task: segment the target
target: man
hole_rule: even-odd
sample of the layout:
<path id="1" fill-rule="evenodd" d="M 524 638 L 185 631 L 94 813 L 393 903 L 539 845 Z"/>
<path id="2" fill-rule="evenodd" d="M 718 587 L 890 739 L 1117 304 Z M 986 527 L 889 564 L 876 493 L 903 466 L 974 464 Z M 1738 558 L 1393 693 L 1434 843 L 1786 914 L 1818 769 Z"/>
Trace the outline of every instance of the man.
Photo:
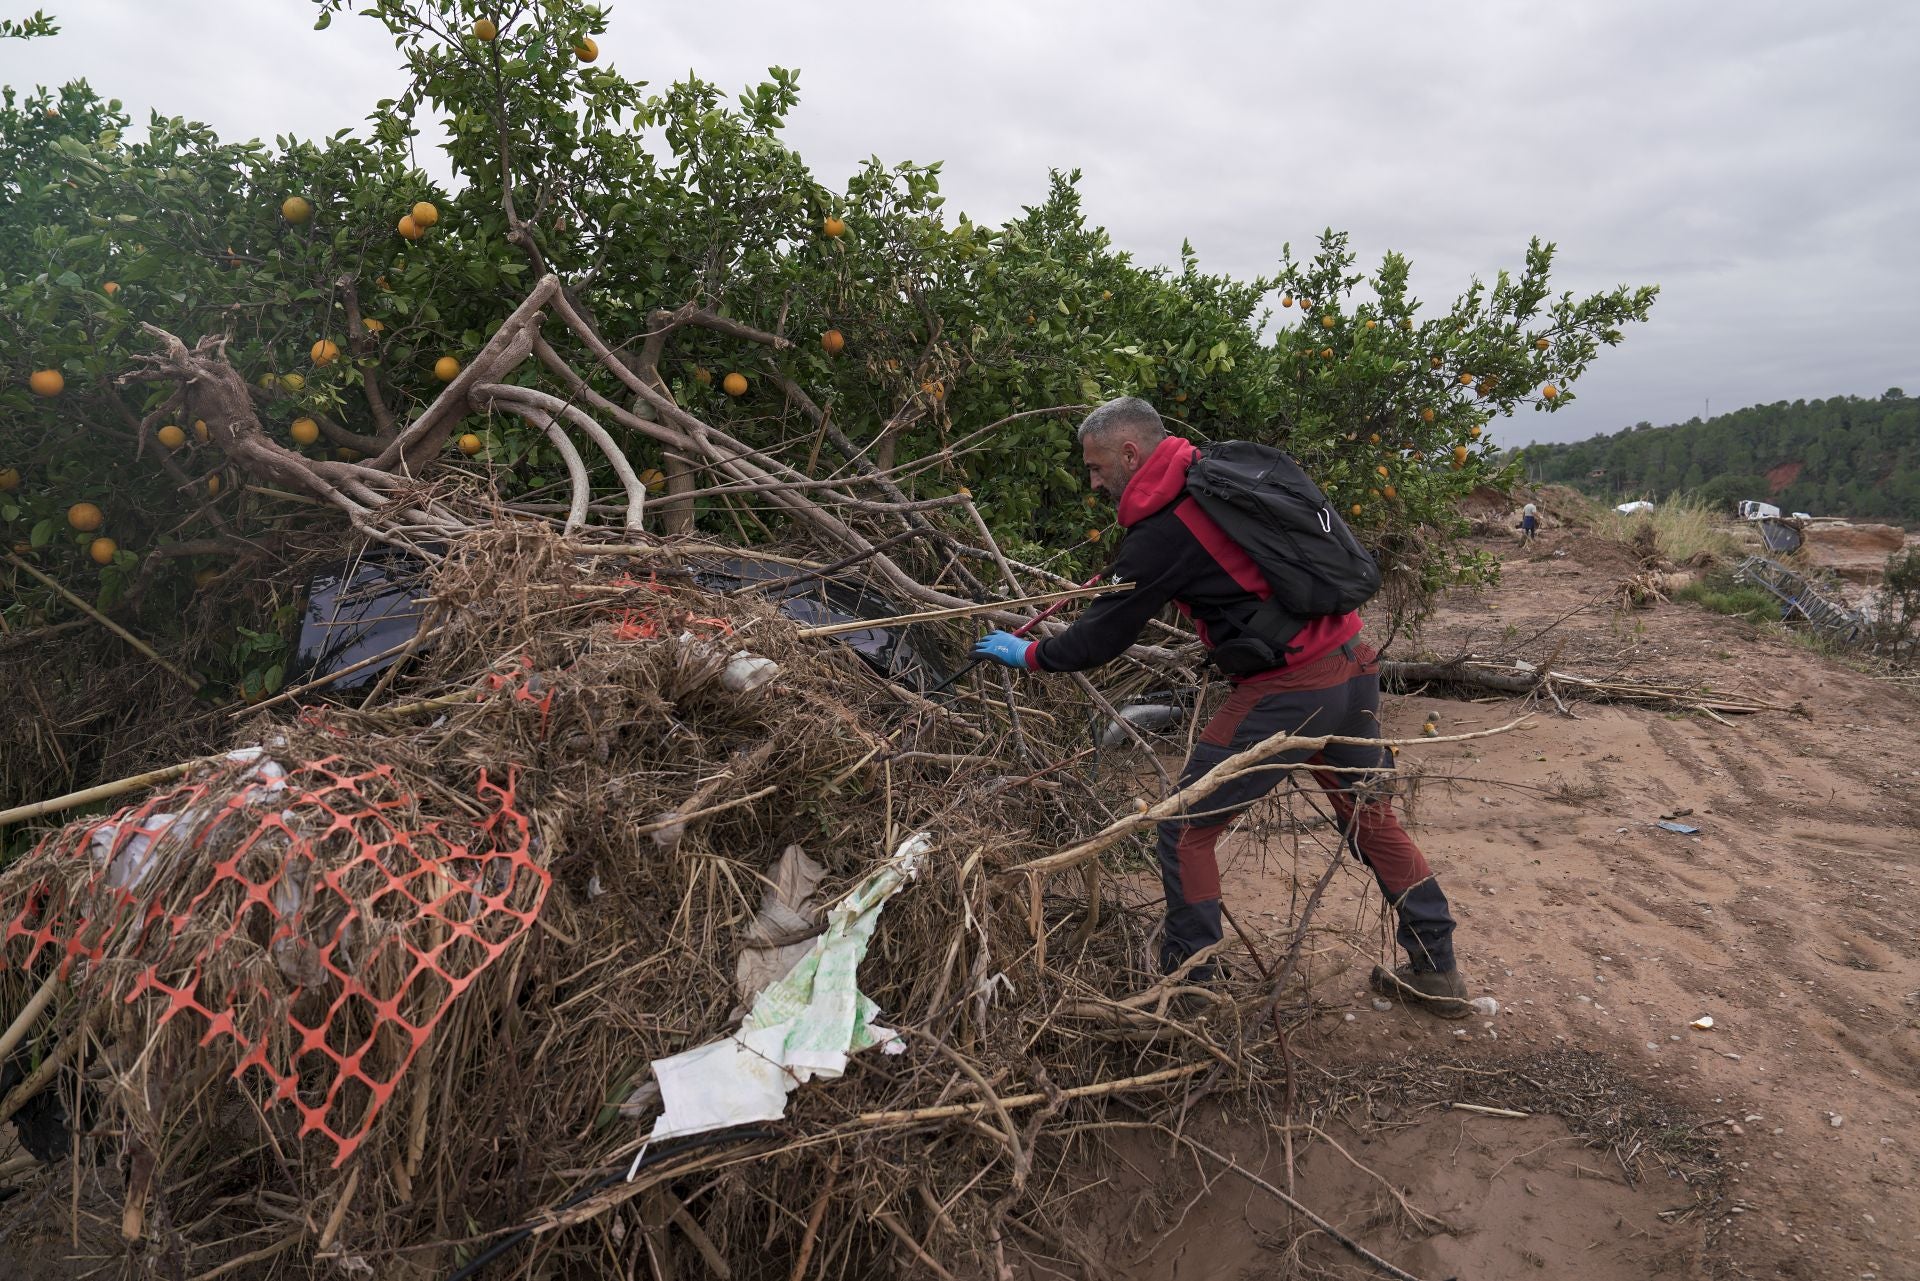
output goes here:
<path id="1" fill-rule="evenodd" d="M 1520 523 L 1521 536 L 1520 543 L 1522 548 L 1531 544 L 1536 537 L 1539 525 L 1536 505 L 1530 502 L 1524 506 Z"/>
<path id="2" fill-rule="evenodd" d="M 1066 632 L 1036 643 L 996 630 L 977 643 L 973 653 L 1010 667 L 1052 672 L 1078 671 L 1111 661 L 1131 646 L 1150 620 L 1169 602 L 1191 621 L 1209 652 L 1247 635 L 1263 618 L 1256 606 L 1270 593 L 1251 557 L 1230 540 L 1185 490 L 1187 468 L 1198 455 L 1193 444 L 1169 434 L 1151 404 L 1129 396 L 1106 403 L 1090 413 L 1077 430 L 1092 487 L 1115 500 L 1126 535 L 1111 568 L 1114 580 L 1135 583 L 1133 591 L 1096 598 Z M 1375 970 L 1375 990 L 1456 1019 L 1471 1013 L 1466 986 L 1455 965 L 1449 905 L 1418 847 L 1399 825 L 1388 798 L 1378 793 L 1378 774 L 1343 772 L 1391 769 L 1385 747 L 1331 745 L 1319 753 L 1296 751 L 1271 758 L 1275 763 L 1311 763 L 1313 779 L 1331 800 L 1339 824 L 1399 915 L 1397 937 L 1409 960 L 1391 973 Z M 1362 625 L 1357 613 L 1310 618 L 1293 637 L 1259 637 L 1284 656 L 1279 667 L 1235 677 L 1229 699 L 1208 723 L 1180 776 L 1183 789 L 1235 753 L 1282 733 L 1379 738 L 1377 654 L 1356 639 Z M 1159 962 L 1168 971 L 1222 938 L 1217 841 L 1237 815 L 1282 782 L 1289 772 L 1275 768 L 1224 784 L 1188 809 L 1192 817 L 1165 821 L 1158 828 L 1158 855 L 1166 897 L 1165 939 Z M 1210 965 L 1193 971 L 1203 980 L 1212 976 Z"/>

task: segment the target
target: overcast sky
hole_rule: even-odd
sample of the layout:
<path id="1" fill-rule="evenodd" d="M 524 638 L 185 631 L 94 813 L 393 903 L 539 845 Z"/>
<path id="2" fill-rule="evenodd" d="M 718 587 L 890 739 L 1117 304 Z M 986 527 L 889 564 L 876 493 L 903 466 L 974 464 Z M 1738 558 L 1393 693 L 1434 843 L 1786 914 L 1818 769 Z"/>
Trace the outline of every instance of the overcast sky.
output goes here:
<path id="1" fill-rule="evenodd" d="M 1349 231 L 1365 265 L 1394 248 L 1413 259 L 1416 292 L 1442 306 L 1472 277 L 1519 265 L 1531 234 L 1558 242 L 1557 289 L 1659 283 L 1655 313 L 1578 383 L 1578 400 L 1551 416 L 1527 411 L 1493 429 L 1503 443 L 1569 438 L 1769 401 L 1920 386 L 1920 6 L 1893 0 L 1507 2 L 1318 4 L 1049 0 L 892 3 L 722 0 L 650 5 L 614 0 L 601 62 L 658 85 L 692 72 L 737 91 L 775 64 L 801 70 L 802 102 L 788 135 L 823 181 L 841 182 L 865 156 L 943 162 L 948 209 L 996 222 L 1043 195 L 1049 167 L 1082 169 L 1089 213 L 1142 261 L 1171 262 L 1189 237 L 1207 268 L 1246 276 L 1272 269 L 1283 241 L 1301 248 L 1325 225 Z M 354 125 L 402 84 L 390 39 L 373 21 L 345 15 L 318 34 L 309 0 L 36 0 L 63 24 L 55 40 L 0 43 L 0 83 L 22 86 L 83 76 L 143 118 L 149 108 L 205 120 L 227 138 L 319 135 Z M 0 15 L 29 9 L 23 0 L 0 0 Z"/>

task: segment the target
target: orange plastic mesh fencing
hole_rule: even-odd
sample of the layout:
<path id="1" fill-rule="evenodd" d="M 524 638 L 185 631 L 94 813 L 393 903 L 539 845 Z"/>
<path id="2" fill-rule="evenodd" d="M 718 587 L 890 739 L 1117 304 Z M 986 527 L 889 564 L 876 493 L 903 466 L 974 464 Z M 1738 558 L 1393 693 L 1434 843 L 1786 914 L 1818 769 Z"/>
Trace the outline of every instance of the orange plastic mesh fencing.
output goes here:
<path id="1" fill-rule="evenodd" d="M 102 819 L 77 823 L 46 839 L 0 880 L 0 968 L 33 966 L 50 952 L 62 973 L 112 992 L 156 1034 L 179 1019 L 197 1033 L 197 1045 L 231 1051 L 236 1080 L 255 1070 L 266 1083 L 269 1102 L 283 1101 L 301 1112 L 300 1135 L 319 1134 L 334 1143 L 336 1169 L 361 1145 L 404 1074 L 457 999 L 528 931 L 545 901 L 551 875 L 536 862 L 528 821 L 516 806 L 514 771 L 498 784 L 481 774 L 479 820 L 419 821 L 417 800 L 384 764 L 362 769 L 334 755 L 285 771 L 265 759 L 244 759 Z"/>

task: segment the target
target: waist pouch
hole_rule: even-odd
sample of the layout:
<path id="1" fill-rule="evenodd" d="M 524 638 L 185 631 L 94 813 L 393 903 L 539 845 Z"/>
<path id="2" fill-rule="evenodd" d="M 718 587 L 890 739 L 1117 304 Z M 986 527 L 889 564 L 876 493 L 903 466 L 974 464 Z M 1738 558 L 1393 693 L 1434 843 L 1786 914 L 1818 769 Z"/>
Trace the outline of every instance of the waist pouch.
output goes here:
<path id="1" fill-rule="evenodd" d="M 1256 637 L 1240 637 L 1215 647 L 1209 654 L 1209 660 L 1216 669 L 1230 677 L 1251 675 L 1285 665 L 1284 646 L 1279 651 L 1268 642 Z"/>

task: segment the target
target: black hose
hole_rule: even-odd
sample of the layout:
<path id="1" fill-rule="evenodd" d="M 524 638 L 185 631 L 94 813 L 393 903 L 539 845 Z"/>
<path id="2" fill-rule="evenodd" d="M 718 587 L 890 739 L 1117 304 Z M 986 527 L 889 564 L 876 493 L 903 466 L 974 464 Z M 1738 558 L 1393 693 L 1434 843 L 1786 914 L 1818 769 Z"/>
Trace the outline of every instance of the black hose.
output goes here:
<path id="1" fill-rule="evenodd" d="M 724 1142 L 744 1142 L 772 1137 L 772 1132 L 761 1126 L 740 1130 L 715 1131 L 652 1147 L 630 1171 L 633 1173 L 689 1151 Z M 517 1228 L 451 1274 L 446 1281 L 468 1281 L 489 1264 L 533 1234 L 534 1226 Z M 582 1189 L 556 1208 L 560 1212 L 574 1207 L 601 1191 L 630 1177 L 629 1168 L 622 1167 Z"/>

